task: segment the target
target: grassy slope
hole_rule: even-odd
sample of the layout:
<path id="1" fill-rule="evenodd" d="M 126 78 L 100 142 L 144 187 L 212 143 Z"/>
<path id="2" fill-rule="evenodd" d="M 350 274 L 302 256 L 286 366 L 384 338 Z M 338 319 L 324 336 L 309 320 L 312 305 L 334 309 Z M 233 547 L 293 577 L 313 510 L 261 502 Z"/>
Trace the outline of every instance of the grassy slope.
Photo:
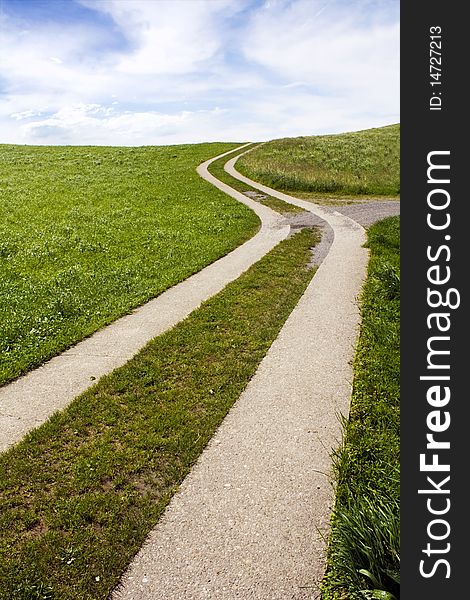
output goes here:
<path id="1" fill-rule="evenodd" d="M 308 229 L 281 243 L 239 278 L 170 331 L 156 338 L 127 364 L 105 378 L 0 458 L 0 599 L 11 600 L 104 600 L 160 515 L 174 492 L 230 407 L 246 385 L 315 272 L 307 267 L 317 236 Z"/>
<path id="2" fill-rule="evenodd" d="M 300 192 L 322 197 L 335 198 L 361 196 L 378 196 L 395 197 L 399 195 L 400 188 L 399 159 L 399 146 L 400 126 L 398 124 L 384 127 L 343 134 L 280 139 L 271 141 L 244 155 L 237 163 L 240 172 L 254 179 L 281 190 Z"/>
<path id="3" fill-rule="evenodd" d="M 371 227 L 368 233 L 368 244 L 371 249 L 368 277 L 362 296 L 362 325 L 354 366 L 355 373 L 350 418 L 346 428 L 345 442 L 337 457 L 338 489 L 329 555 L 329 570 L 324 583 L 323 600 L 365 598 L 357 590 L 369 587 L 370 582 L 358 575 L 358 569 L 368 569 L 385 588 L 396 593 L 396 587 L 386 574 L 387 569 L 399 571 L 399 460 L 400 450 L 399 427 L 399 360 L 400 303 L 399 290 L 399 217 L 391 217 Z"/>
<path id="4" fill-rule="evenodd" d="M 208 158 L 236 146 L 232 144 L 201 144 L 163 147 L 123 148 L 89 147 L 35 147 L 0 145 L 0 378 L 0 384 L 16 377 L 200 269 L 235 247 L 255 233 L 260 223 L 253 213 L 199 178 L 195 171 L 196 165 Z"/>
<path id="5" fill-rule="evenodd" d="M 220 294 L 173 331 L 155 340 L 129 364 L 108 377 L 0 459 L 2 511 L 0 526 L 4 533 L 0 574 L 0 598 L 106 598 L 126 563 L 166 504 L 177 482 L 181 480 L 229 406 L 249 378 L 291 306 L 281 307 L 279 298 L 289 297 L 293 305 L 306 281 L 299 277 L 302 258 L 299 247 L 279 271 L 267 258 L 250 270 L 251 277 L 230 285 L 230 297 Z M 374 301 L 397 286 L 393 271 L 378 264 L 375 276 L 371 270 L 370 329 L 360 347 L 356 367 L 355 396 L 348 433 L 348 445 L 338 459 L 340 482 L 335 526 L 324 590 L 325 599 L 352 597 L 363 582 L 355 581 L 354 543 L 350 548 L 338 532 L 342 524 L 360 515 L 354 523 L 353 543 L 364 516 L 374 517 L 378 504 L 358 506 L 354 501 L 358 494 L 370 499 L 386 499 L 386 505 L 394 510 L 398 467 L 396 439 L 398 412 L 392 381 L 397 381 L 397 364 L 374 342 L 389 337 L 389 350 L 396 347 L 397 335 L 383 305 Z M 396 265 L 396 244 L 387 242 L 389 234 L 379 229 L 374 249 L 384 246 L 384 260 Z M 235 372 L 230 371 L 230 360 L 214 361 L 234 349 Z M 187 356 L 196 331 L 202 341 Z M 279 273 L 267 295 L 263 286 L 272 280 L 271 273 Z M 375 569 L 360 556 L 357 568 Z M 390 372 L 384 379 L 381 368 L 391 360 Z M 300 242 L 304 253 L 311 242 Z M 214 338 L 221 326 L 224 336 Z M 286 292 L 287 279 L 294 287 Z M 375 350 L 371 356 L 366 352 L 369 346 Z"/>

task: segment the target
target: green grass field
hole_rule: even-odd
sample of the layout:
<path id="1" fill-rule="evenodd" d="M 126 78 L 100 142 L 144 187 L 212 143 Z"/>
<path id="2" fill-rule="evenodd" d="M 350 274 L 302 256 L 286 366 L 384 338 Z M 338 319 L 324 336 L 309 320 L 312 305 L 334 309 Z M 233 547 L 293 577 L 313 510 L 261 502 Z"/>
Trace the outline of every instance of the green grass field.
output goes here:
<path id="1" fill-rule="evenodd" d="M 106 600 L 166 505 L 225 415 L 247 384 L 316 271 L 308 266 L 318 235 L 311 230 L 304 230 L 280 244 L 236 280 L 171 330 L 156 338 L 124 366 L 104 377 L 94 386 L 0 457 L 0 599 L 11 600 Z"/>
<path id="2" fill-rule="evenodd" d="M 283 191 L 300 193 L 309 197 L 337 198 L 362 197 L 398 197 L 400 190 L 399 149 L 401 127 L 397 124 L 384 127 L 343 134 L 289 138 L 274 140 L 260 146 L 243 156 L 236 164 L 240 172 L 251 178 Z"/>
<path id="3" fill-rule="evenodd" d="M 106 377 L 0 457 L 0 598 L 11 600 L 105 600 L 195 460 L 249 380 L 314 273 L 305 268 L 317 236 L 308 229 L 281 244 L 237 280 L 170 331 L 152 341 L 127 364 Z M 252 235 L 259 227 L 258 217 L 199 178 L 194 167 L 205 159 L 232 148 L 235 144 L 203 144 L 154 148 L 82 148 L 0 146 L 0 215 L 0 383 L 10 380 L 208 264 Z M 322 600 L 365 600 L 362 589 L 375 587 L 371 579 L 357 572 L 366 568 L 379 586 L 397 593 L 393 576 L 398 564 L 399 420 L 399 219 L 393 217 L 373 226 L 368 233 L 372 256 L 362 301 L 363 321 L 356 359 L 353 399 L 345 440 L 336 457 L 338 488 Z M 265 176 L 241 169 L 249 176 L 284 190 L 341 197 L 360 194 L 338 165 L 345 154 L 344 167 L 355 152 L 397 145 L 399 125 L 366 132 L 271 142 L 248 154 L 260 168 L 266 160 Z M 306 144 L 298 140 L 318 140 L 319 155 L 334 157 L 322 176 L 338 185 L 331 193 L 303 189 L 315 168 L 295 170 L 300 157 L 307 164 Z M 398 173 L 398 151 L 391 155 L 390 173 Z M 275 180 L 269 180 L 271 154 L 276 156 Z M 383 172 L 383 190 L 394 179 Z M 218 176 L 222 169 L 219 161 L 210 170 Z M 293 171 L 288 185 L 280 172 Z"/>
<path id="4" fill-rule="evenodd" d="M 399 585 L 395 580 L 399 570 L 399 535 L 400 433 L 400 366 L 399 345 L 400 323 L 400 280 L 399 217 L 391 217 L 373 225 L 368 231 L 368 245 L 371 251 L 368 275 L 362 297 L 362 321 L 360 337 L 354 364 L 354 380 L 350 416 L 345 428 L 345 441 L 336 458 L 337 481 L 337 496 L 328 561 L 328 573 L 324 583 L 323 600 L 363 600 L 374 597 L 389 600 L 399 597 Z M 373 596 L 361 593 L 360 589 L 382 589 L 382 595 Z M 367 570 L 375 580 L 360 574 L 359 569 Z M 384 595 L 385 590 L 395 595 Z"/>
<path id="5" fill-rule="evenodd" d="M 16 377 L 80 340 L 217 259 L 253 235 L 259 226 L 259 220 L 251 211 L 201 179 L 194 170 L 198 164 L 219 153 L 234 148 L 237 144 L 208 144 L 137 148 L 0 146 L 0 385 Z"/>

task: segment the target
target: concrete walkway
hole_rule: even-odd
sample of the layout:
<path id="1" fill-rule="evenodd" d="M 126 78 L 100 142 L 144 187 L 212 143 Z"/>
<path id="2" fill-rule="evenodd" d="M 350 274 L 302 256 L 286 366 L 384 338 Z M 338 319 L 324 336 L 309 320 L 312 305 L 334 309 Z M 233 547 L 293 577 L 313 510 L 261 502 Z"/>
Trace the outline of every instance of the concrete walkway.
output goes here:
<path id="1" fill-rule="evenodd" d="M 324 572 L 325 541 L 333 499 L 330 452 L 340 443 L 341 431 L 338 415 L 348 413 L 352 379 L 352 362 L 360 318 L 357 300 L 366 272 L 368 253 L 363 247 L 365 232 L 361 226 L 341 214 L 283 194 L 242 177 L 234 172 L 232 159 L 225 169 L 255 188 L 304 208 L 328 222 L 335 235 L 328 254 L 247 387 L 220 427 L 130 566 L 113 596 L 113 600 L 250 600 L 304 600 L 319 597 L 318 587 Z"/>
<path id="2" fill-rule="evenodd" d="M 55 412 L 63 408 L 101 377 L 125 363 L 153 338 L 174 326 L 203 302 L 223 289 L 229 282 L 234 280 L 288 235 L 290 229 L 286 221 L 275 212 L 217 181 L 219 188 L 256 212 L 262 223 L 260 231 L 252 238 L 229 254 L 127 315 L 12 383 L 0 388 L 0 452 L 20 440 L 25 434 L 45 421 Z M 215 179 L 207 172 L 207 166 L 216 159 L 239 150 L 238 148 L 207 161 L 198 167 L 198 173 L 213 184 Z"/>

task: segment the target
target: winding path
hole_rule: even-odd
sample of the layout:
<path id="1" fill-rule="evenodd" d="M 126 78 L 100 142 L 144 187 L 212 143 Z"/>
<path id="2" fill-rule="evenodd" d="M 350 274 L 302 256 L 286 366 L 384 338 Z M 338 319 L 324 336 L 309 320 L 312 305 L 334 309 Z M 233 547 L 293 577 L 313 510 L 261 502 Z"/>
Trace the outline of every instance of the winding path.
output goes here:
<path id="1" fill-rule="evenodd" d="M 225 419 L 124 576 L 113 596 L 114 600 L 236 600 L 304 600 L 318 597 L 318 586 L 323 575 L 325 543 L 333 497 L 331 475 L 331 450 L 338 446 L 342 434 L 338 415 L 348 413 L 352 379 L 352 362 L 360 317 L 357 302 L 368 262 L 364 229 L 355 221 L 339 212 L 283 194 L 241 176 L 234 168 L 237 157 L 227 162 L 226 169 L 231 175 L 264 192 L 301 207 L 327 222 L 334 238 L 323 262 L 247 387 Z M 213 177 L 206 169 L 211 162 L 241 149 L 236 149 L 200 164 L 197 172 L 205 179 L 255 211 L 263 222 L 260 231 L 243 245 L 186 280 L 32 372 L 0 389 L 0 451 L 9 447 L 90 386 L 95 380 L 126 362 L 151 339 L 169 329 L 257 261 L 290 233 L 290 226 L 284 218 Z"/>
<path id="2" fill-rule="evenodd" d="M 235 158 L 227 163 L 226 170 L 232 175 L 258 189 L 309 211 L 327 221 L 334 233 L 334 240 L 326 257 L 247 387 L 231 410 L 130 566 L 113 596 L 114 600 L 193 600 L 214 599 L 301 600 L 316 598 L 324 569 L 325 542 L 334 495 L 331 478 L 331 453 L 341 440 L 340 414 L 347 415 L 351 391 L 353 358 L 360 317 L 357 300 L 366 272 L 368 253 L 364 247 L 365 233 L 362 227 L 348 217 L 276 191 L 243 177 L 234 170 Z"/>
<path id="3" fill-rule="evenodd" d="M 129 314 L 123 317 L 39 367 L 0 389 L 0 452 L 22 439 L 25 434 L 45 421 L 56 411 L 64 408 L 78 395 L 93 385 L 95 380 L 124 364 L 153 338 L 174 326 L 206 300 L 217 293 L 229 283 L 237 278 L 289 234 L 289 225 L 279 214 L 247 197 L 217 180 L 206 169 L 214 160 L 239 150 L 240 147 L 204 162 L 198 168 L 198 174 L 221 189 L 256 212 L 262 223 L 259 233 L 233 251 Z"/>

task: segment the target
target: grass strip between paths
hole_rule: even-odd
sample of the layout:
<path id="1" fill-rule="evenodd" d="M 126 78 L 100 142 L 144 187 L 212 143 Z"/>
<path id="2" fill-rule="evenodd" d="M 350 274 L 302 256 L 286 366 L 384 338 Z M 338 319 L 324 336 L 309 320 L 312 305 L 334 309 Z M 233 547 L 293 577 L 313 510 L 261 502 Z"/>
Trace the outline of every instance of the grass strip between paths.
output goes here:
<path id="1" fill-rule="evenodd" d="M 399 350 L 400 314 L 400 284 L 399 217 L 390 217 L 373 225 L 368 232 L 368 245 L 371 250 L 368 274 L 362 297 L 362 326 L 354 366 L 354 381 L 350 417 L 346 427 L 345 441 L 336 458 L 338 484 L 336 505 L 332 521 L 332 532 L 329 550 L 327 575 L 323 585 L 323 600 L 361 600 L 372 598 L 391 600 L 399 597 L 399 490 L 400 468 L 399 409 L 400 393 L 399 384 L 400 362 Z M 362 568 L 371 575 L 358 573 Z M 362 591 L 376 589 L 380 592 Z"/>
<path id="2" fill-rule="evenodd" d="M 306 229 L 281 243 L 239 278 L 171 330 L 153 340 L 127 364 L 101 379 L 96 385 L 0 457 L 0 599 L 11 600 L 93 600 L 106 599 L 178 487 L 226 414 L 247 384 L 314 274 L 314 269 L 308 268 L 312 246 L 319 240 L 316 232 Z"/>
<path id="3" fill-rule="evenodd" d="M 255 197 L 249 196 L 253 199 L 281 214 L 307 212 L 302 208 L 288 203 L 282 200 L 266 194 L 239 180 L 234 178 L 224 170 L 225 163 L 238 154 L 235 152 L 229 156 L 221 158 L 211 163 L 208 169 L 211 174 L 238 191 L 244 194 L 248 191 L 257 195 Z M 239 152 L 243 153 L 247 150 L 245 148 Z"/>

